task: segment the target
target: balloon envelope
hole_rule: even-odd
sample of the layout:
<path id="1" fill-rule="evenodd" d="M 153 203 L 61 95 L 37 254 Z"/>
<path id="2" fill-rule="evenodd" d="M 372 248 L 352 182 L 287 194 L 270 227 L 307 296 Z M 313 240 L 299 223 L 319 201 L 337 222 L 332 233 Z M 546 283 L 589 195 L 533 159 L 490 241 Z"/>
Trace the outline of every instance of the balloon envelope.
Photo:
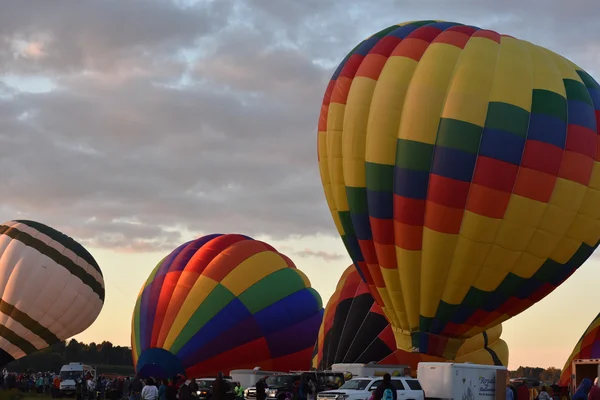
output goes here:
<path id="1" fill-rule="evenodd" d="M 133 317 L 132 346 L 136 372 L 142 375 L 158 377 L 171 377 L 180 373 L 190 378 L 214 375 L 236 369 L 260 367 L 266 370 L 288 371 L 292 369 L 305 369 L 309 367 L 312 351 L 323 316 L 322 301 L 317 292 L 311 288 L 308 278 L 296 268 L 290 259 L 267 244 L 242 235 L 230 234 L 224 235 L 216 234 L 202 237 L 179 246 L 158 264 L 147 280 L 138 297 Z"/>
<path id="2" fill-rule="evenodd" d="M 324 95 L 318 130 L 318 154 L 322 183 L 333 218 L 350 256 L 392 325 L 399 348 L 452 358 L 463 341 L 520 313 L 555 289 L 591 255 L 600 237 L 600 178 L 597 116 L 600 111 L 600 90 L 596 80 L 572 62 L 544 48 L 496 32 L 451 22 L 419 21 L 390 26 L 365 40 L 350 52 L 335 71 Z"/>
<path id="3" fill-rule="evenodd" d="M 427 361 L 448 361 L 441 358 L 419 353 L 412 353 L 397 349 L 391 326 L 369 292 L 368 286 L 361 279 L 355 267 L 351 265 L 343 274 L 332 297 L 327 304 L 318 339 L 313 354 L 313 367 L 326 370 L 336 363 L 365 363 L 374 362 L 381 364 L 409 365 L 416 372 L 418 362 Z M 459 350 L 455 361 L 492 365 L 508 365 L 508 347 L 500 337 L 502 329 L 500 324 L 466 341 Z"/>
<path id="4" fill-rule="evenodd" d="M 600 314 L 598 314 L 585 331 L 575 346 L 571 354 L 567 360 L 561 372 L 560 385 L 563 386 L 568 386 L 571 380 L 572 364 L 573 360 L 580 359 L 600 359 Z"/>
<path id="5" fill-rule="evenodd" d="M 4 364 L 47 347 L 80 333 L 89 327 L 98 316 L 103 306 L 105 294 L 103 276 L 98 265 L 90 253 L 80 244 L 66 235 L 52 228 L 38 222 L 22 220 L 5 222 L 0 228 L 0 364 Z"/>

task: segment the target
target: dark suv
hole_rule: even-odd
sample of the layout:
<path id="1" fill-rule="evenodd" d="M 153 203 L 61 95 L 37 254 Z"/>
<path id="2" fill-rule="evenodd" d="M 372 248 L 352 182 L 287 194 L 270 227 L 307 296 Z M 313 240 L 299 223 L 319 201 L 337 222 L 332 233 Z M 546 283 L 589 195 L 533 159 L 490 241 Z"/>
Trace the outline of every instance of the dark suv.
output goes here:
<path id="1" fill-rule="evenodd" d="M 201 378 L 199 379 L 195 379 L 198 386 L 198 391 L 196 395 L 199 400 L 209 400 L 212 398 L 213 390 L 213 385 L 216 378 Z M 226 400 L 234 400 L 235 396 L 233 390 L 234 386 L 233 382 L 229 379 L 225 377 L 225 383 L 227 387 L 226 396 Z"/>
<path id="2" fill-rule="evenodd" d="M 327 371 L 297 371 L 289 373 L 273 375 L 267 378 L 266 382 L 268 387 L 265 392 L 268 400 L 284 400 L 287 392 L 296 395 L 301 381 L 311 379 L 315 382 L 318 392 L 326 390 L 336 389 L 340 385 L 344 383 L 344 373 Z M 245 399 L 256 399 L 256 387 L 249 387 L 246 392 Z"/>

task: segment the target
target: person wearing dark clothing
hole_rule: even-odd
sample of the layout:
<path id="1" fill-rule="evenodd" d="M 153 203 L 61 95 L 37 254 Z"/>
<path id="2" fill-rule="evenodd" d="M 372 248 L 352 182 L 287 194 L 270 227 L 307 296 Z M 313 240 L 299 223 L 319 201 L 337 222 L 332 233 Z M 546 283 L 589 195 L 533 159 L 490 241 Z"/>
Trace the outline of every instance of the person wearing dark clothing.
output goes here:
<path id="1" fill-rule="evenodd" d="M 524 383 L 522 383 L 518 386 L 517 391 L 517 395 L 516 400 L 529 400 L 530 398 L 530 392 L 528 386 Z"/>
<path id="2" fill-rule="evenodd" d="M 167 395 L 169 383 L 167 379 L 163 379 L 160 386 L 159 387 L 159 400 L 167 400 Z"/>
<path id="3" fill-rule="evenodd" d="M 266 377 L 264 377 L 257 382 L 255 386 L 256 388 L 256 399 L 259 400 L 265 400 L 266 398 L 266 392 L 267 386 L 266 381 Z"/>
<path id="4" fill-rule="evenodd" d="M 81 379 L 77 379 L 76 382 L 76 399 L 78 400 L 82 400 L 82 383 Z"/>
<path id="5" fill-rule="evenodd" d="M 191 395 L 190 390 L 188 385 L 184 383 L 179 389 L 179 400 L 191 400 Z"/>
<path id="6" fill-rule="evenodd" d="M 391 400 L 390 397 L 394 400 L 397 400 L 397 394 L 396 387 L 392 384 L 391 379 L 391 375 L 388 373 L 384 374 L 382 383 L 378 385 L 374 395 L 374 400 Z"/>
<path id="7" fill-rule="evenodd" d="M 309 386 L 308 382 L 305 376 L 302 376 L 301 380 L 298 386 L 297 396 L 298 400 L 306 400 L 309 394 L 310 389 Z"/>
<path id="8" fill-rule="evenodd" d="M 176 379 L 174 379 L 168 384 L 166 392 L 166 400 L 177 400 L 177 392 L 178 392 L 176 384 Z"/>
<path id="9" fill-rule="evenodd" d="M 199 389 L 198 385 L 195 379 L 192 379 L 189 384 L 190 393 L 192 397 L 197 397 Z"/>
<path id="10" fill-rule="evenodd" d="M 226 398 L 226 394 L 228 390 L 228 388 L 225 381 L 223 377 L 223 373 L 219 371 L 219 373 L 213 384 L 212 390 L 213 392 L 212 396 L 212 400 L 225 400 Z"/>
<path id="11" fill-rule="evenodd" d="M 139 400 L 141 397 L 141 393 L 144 385 L 139 376 L 135 376 L 135 378 L 130 382 L 129 386 L 130 396 L 130 400 Z"/>

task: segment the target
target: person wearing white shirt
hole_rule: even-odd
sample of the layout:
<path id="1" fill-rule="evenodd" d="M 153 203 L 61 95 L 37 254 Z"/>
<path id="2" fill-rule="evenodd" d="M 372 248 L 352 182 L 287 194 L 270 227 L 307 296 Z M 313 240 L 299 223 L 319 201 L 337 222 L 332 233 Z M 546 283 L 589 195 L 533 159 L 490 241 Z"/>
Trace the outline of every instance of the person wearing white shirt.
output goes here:
<path id="1" fill-rule="evenodd" d="M 153 378 L 149 378 L 146 383 L 146 386 L 144 386 L 141 392 L 141 398 L 144 400 L 158 400 L 159 393 L 158 389 L 155 385 Z"/>

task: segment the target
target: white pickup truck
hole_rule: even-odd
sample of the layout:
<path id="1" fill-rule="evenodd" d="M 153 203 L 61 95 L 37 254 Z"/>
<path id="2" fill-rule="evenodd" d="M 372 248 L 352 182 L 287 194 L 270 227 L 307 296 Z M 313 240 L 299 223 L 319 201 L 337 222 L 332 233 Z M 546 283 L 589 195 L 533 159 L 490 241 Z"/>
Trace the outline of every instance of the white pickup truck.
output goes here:
<path id="1" fill-rule="evenodd" d="M 382 377 L 358 377 L 347 381 L 337 390 L 326 391 L 318 393 L 317 400 L 369 400 L 373 393 L 382 382 Z M 391 378 L 393 384 L 397 390 L 397 396 L 398 400 L 424 400 L 425 396 L 418 380 L 407 376 L 396 376 Z"/>

